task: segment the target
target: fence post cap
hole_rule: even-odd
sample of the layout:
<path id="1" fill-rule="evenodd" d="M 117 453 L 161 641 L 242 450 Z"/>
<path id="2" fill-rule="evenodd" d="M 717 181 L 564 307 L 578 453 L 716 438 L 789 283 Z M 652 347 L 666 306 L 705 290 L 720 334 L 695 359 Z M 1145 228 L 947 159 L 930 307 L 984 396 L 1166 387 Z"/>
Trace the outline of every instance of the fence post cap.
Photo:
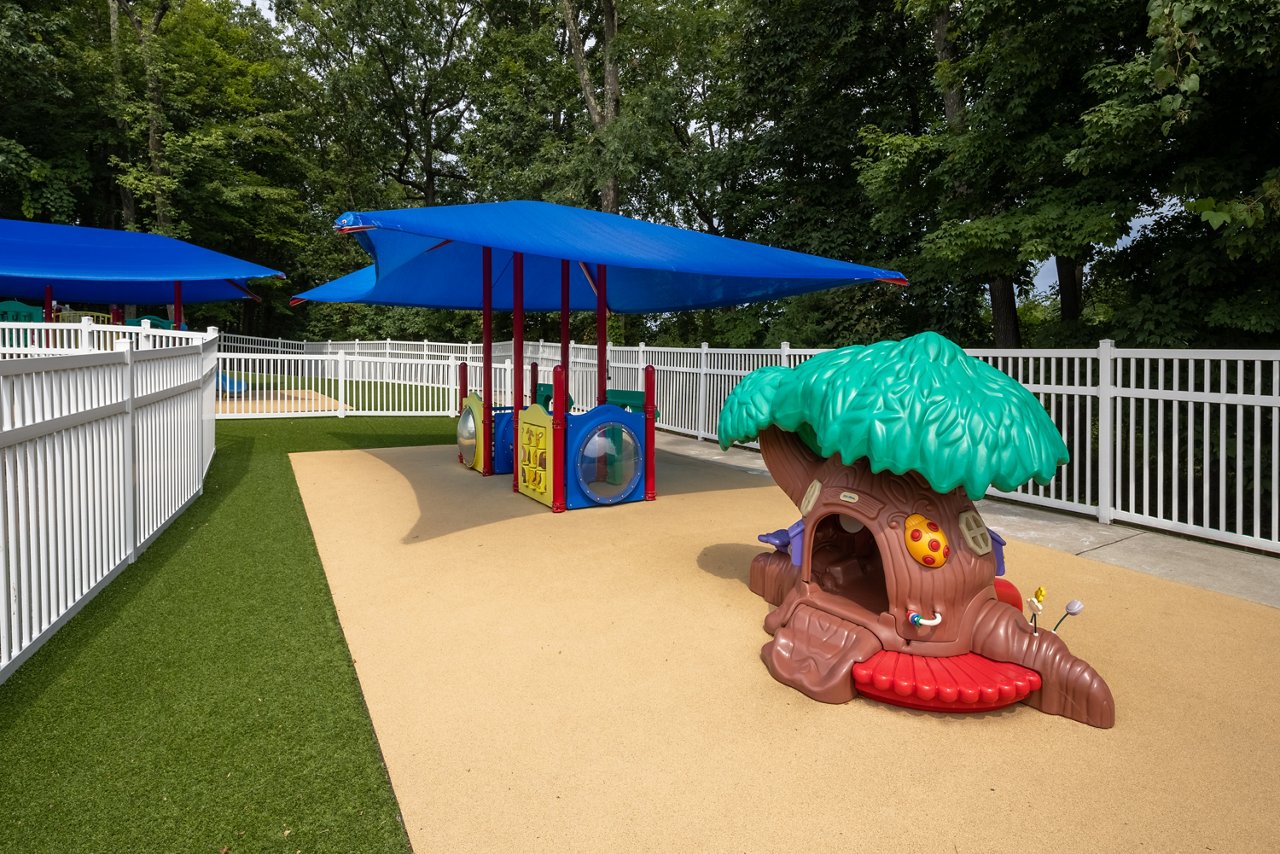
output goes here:
<path id="1" fill-rule="evenodd" d="M 128 338 L 118 338 L 114 343 L 113 350 L 119 352 L 127 351 L 132 349 L 132 341 Z"/>

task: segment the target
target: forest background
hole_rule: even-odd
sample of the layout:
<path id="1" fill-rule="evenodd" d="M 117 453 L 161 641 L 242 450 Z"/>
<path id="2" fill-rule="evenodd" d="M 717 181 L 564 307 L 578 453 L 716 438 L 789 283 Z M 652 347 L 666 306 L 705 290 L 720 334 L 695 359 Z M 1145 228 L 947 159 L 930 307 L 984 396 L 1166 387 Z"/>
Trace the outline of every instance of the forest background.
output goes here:
<path id="1" fill-rule="evenodd" d="M 283 270 L 289 281 L 255 283 L 263 302 L 188 307 L 191 324 L 286 338 L 477 340 L 477 314 L 313 303 L 290 309 L 289 296 L 368 263 L 354 241 L 334 235 L 331 222 L 343 211 L 528 198 L 588 207 L 903 271 L 912 286 L 869 285 L 753 306 L 609 320 L 615 344 L 840 346 L 934 329 L 967 346 L 1073 346 L 1113 337 L 1122 346 L 1280 347 L 1280 2 L 1269 0 L 822 0 L 245 0 L 0 0 L 0 217 L 159 232 Z M 528 333 L 553 339 L 555 318 L 534 315 Z M 575 339 L 594 341 L 590 319 L 574 318 Z"/>

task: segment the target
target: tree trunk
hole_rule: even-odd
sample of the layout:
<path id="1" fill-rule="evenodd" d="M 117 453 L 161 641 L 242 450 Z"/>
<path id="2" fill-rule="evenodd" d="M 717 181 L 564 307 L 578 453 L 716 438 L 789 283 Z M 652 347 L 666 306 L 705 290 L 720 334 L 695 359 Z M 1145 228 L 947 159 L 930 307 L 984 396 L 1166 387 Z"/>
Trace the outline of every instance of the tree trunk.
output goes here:
<path id="1" fill-rule="evenodd" d="M 963 92 L 953 67 L 955 57 L 954 46 L 948 35 L 950 13 L 949 8 L 944 5 L 935 17 L 933 31 L 933 42 L 937 63 L 939 82 L 942 91 L 945 116 L 949 127 L 954 130 L 962 126 L 965 112 Z"/>
<path id="2" fill-rule="evenodd" d="M 571 0 L 558 0 L 564 18 L 572 56 L 589 117 L 598 135 L 605 134 L 618 116 L 620 109 L 620 73 L 614 52 L 616 47 L 618 23 L 617 7 L 614 0 L 601 0 L 602 26 L 599 42 L 603 65 L 603 88 L 598 92 L 585 56 L 585 42 L 577 24 L 578 8 Z M 607 213 L 618 213 L 620 205 L 620 191 L 617 174 L 610 174 L 600 186 L 601 198 L 600 209 Z"/>
<path id="3" fill-rule="evenodd" d="M 154 232 L 168 235 L 171 222 L 168 193 L 163 180 L 169 174 L 164 153 L 163 128 L 164 119 L 161 86 L 149 59 L 144 58 L 147 68 L 146 74 L 149 109 L 148 151 L 152 175 L 162 180 L 157 180 L 154 195 L 155 215 Z"/>
<path id="4" fill-rule="evenodd" d="M 996 348 L 1021 348 L 1020 330 L 1016 307 L 1016 297 L 1012 279 L 1005 276 L 992 276 L 989 284 Z"/>
<path id="5" fill-rule="evenodd" d="M 1073 322 L 1080 319 L 1082 311 L 1082 293 L 1083 265 L 1074 258 L 1057 255 L 1055 259 L 1059 288 L 1060 314 L 1061 320 L 1065 322 Z"/>
<path id="6" fill-rule="evenodd" d="M 113 98 L 116 102 L 114 109 L 117 111 L 116 124 L 123 138 L 127 130 L 119 102 L 123 99 L 123 81 L 122 62 L 119 35 L 119 9 L 118 0 L 107 0 L 111 49 L 113 66 Z M 116 181 L 116 189 L 118 194 L 121 224 L 128 229 L 137 223 L 136 204 L 131 190 Z M 113 145 L 116 155 L 123 160 L 126 156 L 121 146 Z"/>
<path id="7" fill-rule="evenodd" d="M 170 0 L 162 0 L 156 8 L 149 25 L 144 23 L 129 0 L 116 0 L 110 11 L 122 8 L 134 29 L 139 42 L 144 70 L 148 104 L 148 152 L 152 176 L 162 179 L 169 175 L 164 156 L 163 130 L 164 126 L 163 91 L 151 52 L 153 48 L 153 38 L 157 35 L 162 22 L 170 8 Z M 168 195 L 164 180 L 157 180 L 154 195 L 156 218 L 153 231 L 167 234 L 171 221 Z"/>

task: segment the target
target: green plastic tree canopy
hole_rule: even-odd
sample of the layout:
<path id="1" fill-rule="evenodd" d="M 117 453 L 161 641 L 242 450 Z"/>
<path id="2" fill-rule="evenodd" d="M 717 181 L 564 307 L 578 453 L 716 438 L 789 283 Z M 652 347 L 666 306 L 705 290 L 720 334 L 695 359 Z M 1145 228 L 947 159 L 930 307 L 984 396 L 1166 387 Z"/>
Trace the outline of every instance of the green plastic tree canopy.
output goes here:
<path id="1" fill-rule="evenodd" d="M 973 500 L 981 498 L 990 486 L 1011 492 L 1031 479 L 1045 484 L 1070 456 L 1058 429 L 1034 395 L 1012 378 L 970 355 L 941 335 L 929 331 L 903 340 L 848 347 L 820 354 L 794 368 L 764 367 L 744 377 L 727 399 L 720 414 L 719 433 L 721 447 L 754 439 L 771 426 L 795 433 L 823 458 L 838 455 L 846 466 L 866 456 L 874 472 L 920 473 L 939 494 L 962 486 Z"/>

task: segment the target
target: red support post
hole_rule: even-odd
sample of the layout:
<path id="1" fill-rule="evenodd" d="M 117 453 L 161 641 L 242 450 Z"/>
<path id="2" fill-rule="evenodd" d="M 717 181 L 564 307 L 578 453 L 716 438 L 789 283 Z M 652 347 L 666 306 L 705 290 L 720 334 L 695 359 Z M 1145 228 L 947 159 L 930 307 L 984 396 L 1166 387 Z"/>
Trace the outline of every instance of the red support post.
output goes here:
<path id="1" fill-rule="evenodd" d="M 656 466 L 655 461 L 656 439 L 656 370 L 653 365 L 647 365 L 644 370 L 645 394 L 644 408 L 645 424 L 645 501 L 656 500 Z"/>
<path id="2" fill-rule="evenodd" d="M 531 362 L 529 371 L 530 375 L 529 405 L 533 405 L 537 403 L 537 394 L 539 375 L 539 367 L 537 361 Z"/>
<path id="3" fill-rule="evenodd" d="M 516 251 L 513 255 L 513 338 L 512 413 L 513 435 L 518 435 L 520 414 L 524 407 L 524 265 L 524 254 Z M 517 459 L 513 466 L 512 479 L 513 492 L 519 493 L 519 480 L 522 467 Z"/>
<path id="4" fill-rule="evenodd" d="M 601 264 L 597 266 L 597 279 L 596 283 L 597 295 L 597 405 L 605 405 L 607 396 L 607 305 L 606 282 L 607 269 L 605 265 Z"/>
<path id="5" fill-rule="evenodd" d="M 568 463 L 566 458 L 567 404 L 566 384 L 567 380 L 567 372 L 564 366 L 556 366 L 553 370 L 553 388 L 552 439 L 554 451 L 554 465 L 552 473 L 552 512 L 557 513 L 566 511 L 566 487 L 565 480 Z"/>
<path id="6" fill-rule="evenodd" d="M 482 352 L 483 388 L 482 395 L 483 407 L 484 447 L 480 450 L 482 454 L 482 476 L 491 476 L 493 472 L 493 450 L 494 446 L 493 427 L 494 422 L 492 405 L 492 249 L 487 246 L 482 248 L 482 325 L 483 335 Z"/>
<path id="7" fill-rule="evenodd" d="M 182 285 L 181 281 L 175 281 L 174 286 L 174 330 L 181 330 L 183 323 L 183 312 Z"/>
<path id="8" fill-rule="evenodd" d="M 466 361 L 461 361 L 458 366 L 458 407 L 459 417 L 462 414 L 468 393 L 468 365 Z M 460 464 L 464 462 L 461 449 L 459 449 L 458 456 L 458 460 Z"/>
<path id="9" fill-rule="evenodd" d="M 111 325 L 124 325 L 124 312 L 122 307 L 117 304 L 111 304 L 110 309 Z"/>
<path id="10" fill-rule="evenodd" d="M 560 363 L 566 371 L 566 385 L 571 381 L 570 321 L 570 260 L 562 260 L 561 275 L 560 347 Z"/>
<path id="11" fill-rule="evenodd" d="M 46 285 L 44 293 L 44 324 L 52 324 L 54 320 L 53 313 L 53 289 L 52 285 Z M 46 348 L 52 347 L 52 339 L 50 330 L 46 329 L 44 334 Z"/>

